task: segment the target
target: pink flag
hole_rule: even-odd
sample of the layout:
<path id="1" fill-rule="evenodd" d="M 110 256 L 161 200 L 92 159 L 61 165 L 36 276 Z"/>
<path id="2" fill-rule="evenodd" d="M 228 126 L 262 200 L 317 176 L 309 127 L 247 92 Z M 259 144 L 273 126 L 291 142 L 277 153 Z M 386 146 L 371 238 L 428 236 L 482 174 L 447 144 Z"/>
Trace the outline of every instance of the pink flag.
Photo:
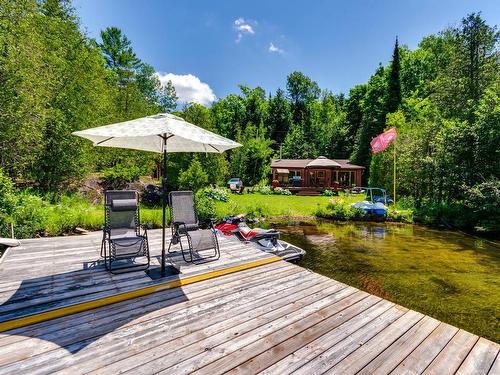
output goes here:
<path id="1" fill-rule="evenodd" d="M 393 142 L 397 135 L 395 126 L 392 128 L 374 138 L 370 143 L 372 150 L 373 153 L 376 153 L 384 151 L 389 145 Z"/>

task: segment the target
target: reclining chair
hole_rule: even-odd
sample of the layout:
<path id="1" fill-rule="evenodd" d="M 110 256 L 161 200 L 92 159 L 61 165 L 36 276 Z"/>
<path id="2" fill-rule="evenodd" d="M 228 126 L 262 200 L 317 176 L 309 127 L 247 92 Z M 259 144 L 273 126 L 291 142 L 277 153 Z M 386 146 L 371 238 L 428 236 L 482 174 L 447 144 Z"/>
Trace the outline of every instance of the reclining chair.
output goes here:
<path id="1" fill-rule="evenodd" d="M 101 247 L 101 257 L 104 257 L 105 267 L 112 273 L 116 273 L 149 268 L 150 260 L 147 232 L 145 227 L 142 234 L 141 232 L 138 195 L 136 191 L 130 190 L 111 190 L 105 192 L 105 223 L 103 229 L 103 237 Z M 137 258 L 146 258 L 145 262 L 136 262 Z"/>
<path id="2" fill-rule="evenodd" d="M 168 250 L 169 254 L 172 245 L 180 244 L 182 256 L 185 261 L 195 263 L 220 259 L 220 251 L 216 233 L 211 222 L 209 229 L 201 229 L 195 210 L 193 195 L 193 191 L 175 191 L 169 193 L 169 200 L 171 211 L 171 224 L 172 236 Z M 212 250 L 208 256 L 200 254 L 201 251 Z M 184 238 L 187 243 L 187 250 L 183 242 Z"/>

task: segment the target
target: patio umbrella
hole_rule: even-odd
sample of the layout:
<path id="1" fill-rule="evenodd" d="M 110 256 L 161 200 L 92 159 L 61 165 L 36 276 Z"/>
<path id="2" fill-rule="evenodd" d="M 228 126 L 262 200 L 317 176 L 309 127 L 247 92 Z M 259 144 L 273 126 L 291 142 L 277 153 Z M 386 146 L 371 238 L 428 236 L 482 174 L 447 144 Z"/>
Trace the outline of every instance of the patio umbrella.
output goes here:
<path id="1" fill-rule="evenodd" d="M 222 153 L 227 150 L 241 146 L 240 144 L 231 140 L 194 125 L 175 115 L 163 113 L 123 122 L 74 132 L 72 134 L 91 140 L 97 146 L 123 148 L 155 152 L 163 154 L 162 167 L 162 260 L 160 277 L 166 276 L 165 257 L 166 204 L 167 198 L 166 185 L 167 153 L 182 152 Z"/>

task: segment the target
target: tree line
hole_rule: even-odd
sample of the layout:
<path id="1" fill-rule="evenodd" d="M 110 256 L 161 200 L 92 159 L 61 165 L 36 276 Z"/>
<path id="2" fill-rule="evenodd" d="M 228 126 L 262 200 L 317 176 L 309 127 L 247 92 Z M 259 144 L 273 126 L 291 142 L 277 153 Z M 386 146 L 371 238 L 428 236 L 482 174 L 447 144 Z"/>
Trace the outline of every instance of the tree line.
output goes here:
<path id="1" fill-rule="evenodd" d="M 136 55 L 130 42 L 120 29 L 112 26 L 104 30 L 96 41 L 84 33 L 69 0 L 25 0 L 16 2 L 0 0 L 0 167 L 14 181 L 35 185 L 43 191 L 63 191 L 72 189 L 90 172 L 135 171 L 133 175 L 150 174 L 158 157 L 146 153 L 93 147 L 87 142 L 70 135 L 74 131 L 166 111 L 173 112 L 191 122 L 242 143 L 243 147 L 218 155 L 197 155 L 175 154 L 169 156 L 169 188 L 191 188 L 212 183 L 222 184 L 230 177 L 241 177 L 248 186 L 270 178 L 270 158 L 312 158 L 322 155 L 332 158 L 344 158 L 366 167 L 363 183 L 389 188 L 392 184 L 392 151 L 372 155 L 369 144 L 372 138 L 393 125 L 397 128 L 398 193 L 415 207 L 436 207 L 466 203 L 478 210 L 477 203 L 500 202 L 500 113 L 499 34 L 496 26 L 489 26 L 479 14 L 469 14 L 456 25 L 424 38 L 414 51 L 396 41 L 390 63 L 377 67 L 367 83 L 356 85 L 345 94 L 323 89 L 311 78 L 299 71 L 288 75 L 285 88 L 268 93 L 260 87 L 239 86 L 239 91 L 219 99 L 209 107 L 191 102 L 179 109 L 173 84 L 161 85 L 152 66 L 143 61 Z M 488 218 L 482 225 L 498 225 L 498 219 Z M 491 211 L 477 213 L 482 217 L 491 216 Z"/>

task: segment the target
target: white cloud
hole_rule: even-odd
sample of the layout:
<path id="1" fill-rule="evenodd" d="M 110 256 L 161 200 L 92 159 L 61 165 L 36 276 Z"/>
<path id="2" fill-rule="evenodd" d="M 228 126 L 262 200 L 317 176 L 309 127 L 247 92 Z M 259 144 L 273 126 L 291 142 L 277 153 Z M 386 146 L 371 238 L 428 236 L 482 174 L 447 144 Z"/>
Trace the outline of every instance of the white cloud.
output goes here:
<path id="1" fill-rule="evenodd" d="M 178 98 L 178 103 L 188 103 L 193 102 L 206 105 L 211 103 L 216 100 L 216 96 L 208 84 L 203 82 L 197 77 L 191 74 L 182 75 L 178 75 L 171 73 L 157 73 L 158 78 L 163 86 L 170 80 L 175 88 Z"/>
<path id="2" fill-rule="evenodd" d="M 240 42 L 244 35 L 251 35 L 255 34 L 253 27 L 250 22 L 245 20 L 244 18 L 240 17 L 234 21 L 234 27 L 237 32 L 237 36 L 236 43 Z"/>
<path id="3" fill-rule="evenodd" d="M 271 42 L 269 46 L 268 50 L 270 53 L 274 53 L 283 54 L 284 52 L 284 50 L 276 46 Z"/>

